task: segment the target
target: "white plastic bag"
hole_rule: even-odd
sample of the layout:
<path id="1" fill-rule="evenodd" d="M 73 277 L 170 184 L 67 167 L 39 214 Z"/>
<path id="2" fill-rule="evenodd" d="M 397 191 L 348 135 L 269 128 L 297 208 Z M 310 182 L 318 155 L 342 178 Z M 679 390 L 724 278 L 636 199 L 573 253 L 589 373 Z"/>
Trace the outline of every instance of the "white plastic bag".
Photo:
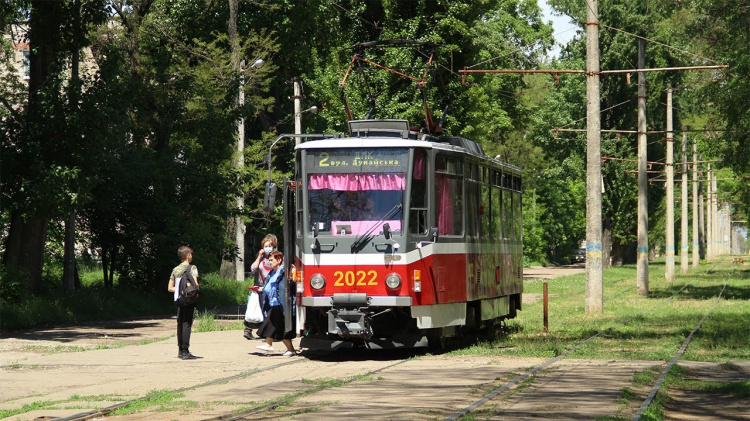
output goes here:
<path id="1" fill-rule="evenodd" d="M 249 296 L 248 301 L 247 308 L 245 316 L 245 320 L 250 323 L 259 323 L 263 322 L 264 318 L 262 309 L 260 303 L 259 295 L 256 291 L 252 291 Z"/>

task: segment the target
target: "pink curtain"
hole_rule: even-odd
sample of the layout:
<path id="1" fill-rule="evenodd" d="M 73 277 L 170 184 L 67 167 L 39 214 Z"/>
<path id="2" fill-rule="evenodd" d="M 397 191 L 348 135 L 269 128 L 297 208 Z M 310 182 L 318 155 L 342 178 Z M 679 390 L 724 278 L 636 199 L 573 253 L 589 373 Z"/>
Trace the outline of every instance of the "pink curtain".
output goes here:
<path id="1" fill-rule="evenodd" d="M 426 158 L 425 153 L 422 149 L 417 149 L 415 153 L 415 157 L 413 173 L 413 178 L 416 180 L 421 180 L 425 178 L 426 168 L 425 169 L 426 163 Z"/>
<path id="2" fill-rule="evenodd" d="M 338 191 L 355 191 L 378 190 L 405 190 L 405 176 L 401 174 L 310 174 L 309 189 L 311 190 L 328 189 Z"/>
<path id="3" fill-rule="evenodd" d="M 437 174 L 436 178 L 438 226 L 439 233 L 448 235 L 453 234 L 453 221 L 454 205 L 450 179 L 448 175 Z"/>

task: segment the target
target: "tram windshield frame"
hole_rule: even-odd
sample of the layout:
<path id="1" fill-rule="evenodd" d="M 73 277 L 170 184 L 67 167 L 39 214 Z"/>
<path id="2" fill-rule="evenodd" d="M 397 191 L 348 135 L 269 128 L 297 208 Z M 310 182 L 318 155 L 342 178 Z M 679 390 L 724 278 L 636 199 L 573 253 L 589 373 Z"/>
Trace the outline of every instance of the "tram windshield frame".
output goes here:
<path id="1" fill-rule="evenodd" d="M 308 209 L 307 232 L 311 232 L 317 223 L 317 232 L 322 235 L 342 236 L 354 239 L 368 231 L 375 235 L 382 235 L 382 225 L 388 223 L 393 234 L 400 235 L 403 231 L 405 195 L 407 186 L 407 173 L 409 152 L 409 148 L 365 148 L 351 149 L 313 149 L 306 152 L 307 205 Z M 401 210 L 389 212 L 400 204 Z"/>

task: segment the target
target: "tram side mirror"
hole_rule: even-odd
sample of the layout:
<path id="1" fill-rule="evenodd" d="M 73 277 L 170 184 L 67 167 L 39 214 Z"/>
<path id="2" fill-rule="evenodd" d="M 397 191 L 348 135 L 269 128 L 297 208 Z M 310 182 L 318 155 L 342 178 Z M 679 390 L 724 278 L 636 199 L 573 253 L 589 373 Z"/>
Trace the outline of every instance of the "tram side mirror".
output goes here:
<path id="1" fill-rule="evenodd" d="M 428 238 L 432 238 L 431 239 L 430 241 L 421 241 L 416 244 L 416 248 L 421 248 L 425 245 L 436 243 L 438 239 L 438 229 L 437 227 L 433 227 L 428 230 L 427 234 Z"/>
<path id="2" fill-rule="evenodd" d="M 269 182 L 266 185 L 262 207 L 265 212 L 270 212 L 274 210 L 275 204 L 276 193 L 277 187 L 275 183 Z"/>
<path id="3" fill-rule="evenodd" d="M 428 237 L 432 237 L 432 241 L 435 242 L 437 242 L 438 238 L 438 227 L 433 227 L 429 229 L 428 233 Z"/>
<path id="4" fill-rule="evenodd" d="M 390 227 L 389 223 L 385 223 L 383 226 L 383 234 L 386 240 L 390 240 L 392 236 L 391 228 Z"/>
<path id="5" fill-rule="evenodd" d="M 319 231 L 319 225 L 318 223 L 314 223 L 313 226 L 313 237 L 316 238 L 318 237 Z"/>

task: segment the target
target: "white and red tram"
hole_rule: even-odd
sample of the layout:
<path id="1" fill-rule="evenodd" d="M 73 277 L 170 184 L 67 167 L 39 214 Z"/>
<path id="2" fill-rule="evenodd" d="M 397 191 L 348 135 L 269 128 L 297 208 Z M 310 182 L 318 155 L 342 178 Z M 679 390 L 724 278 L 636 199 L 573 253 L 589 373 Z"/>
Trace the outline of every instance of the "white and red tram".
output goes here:
<path id="1" fill-rule="evenodd" d="M 285 251 L 297 267 L 296 329 L 302 336 L 302 347 L 318 349 L 364 346 L 375 348 L 441 346 L 445 339 L 515 316 L 522 304 L 522 230 L 520 169 L 486 156 L 478 143 L 459 137 L 436 137 L 415 132 L 406 120 L 365 120 L 349 122 L 350 136 L 307 141 L 296 146 L 295 179 L 284 185 Z"/>

